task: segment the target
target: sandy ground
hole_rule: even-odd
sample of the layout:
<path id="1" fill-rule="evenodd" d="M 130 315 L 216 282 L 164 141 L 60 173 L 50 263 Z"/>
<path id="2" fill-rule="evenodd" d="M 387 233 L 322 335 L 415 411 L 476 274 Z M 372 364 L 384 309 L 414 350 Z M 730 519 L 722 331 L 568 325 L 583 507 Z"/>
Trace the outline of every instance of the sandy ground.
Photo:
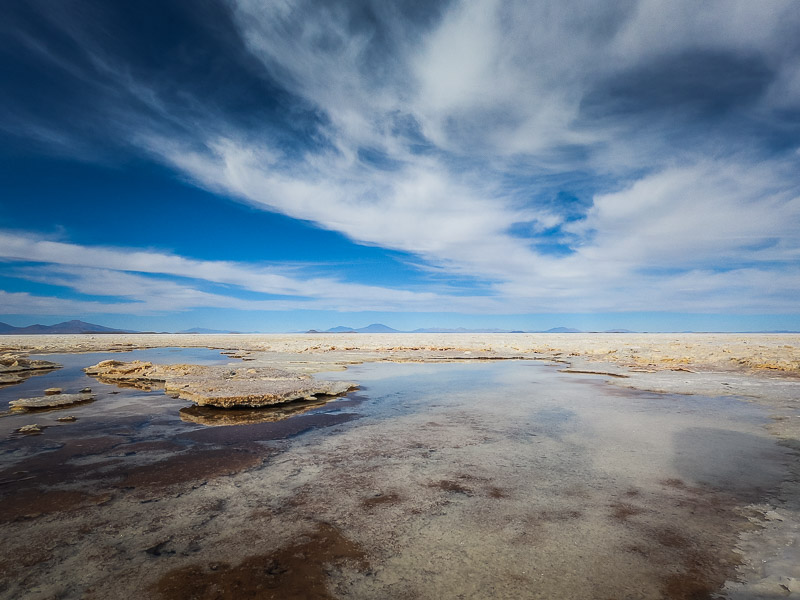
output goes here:
<path id="1" fill-rule="evenodd" d="M 692 560 L 718 576 L 727 571 L 707 566 L 716 560 L 739 567 L 723 586 L 726 596 L 735 600 L 800 596 L 800 335 L 670 334 L 447 334 L 317 334 L 313 335 L 195 335 L 1 336 L 0 351 L 30 353 L 118 351 L 159 347 L 205 347 L 223 349 L 252 364 L 309 372 L 351 369 L 340 377 L 352 378 L 358 364 L 377 362 L 464 362 L 517 357 L 555 362 L 554 371 L 562 378 L 586 379 L 624 395 L 626 388 L 670 394 L 738 397 L 766 409 L 768 422 L 725 438 L 722 455 L 713 439 L 715 416 L 710 408 L 687 416 L 663 415 L 638 432 L 642 424 L 598 409 L 592 421 L 611 448 L 595 458 L 606 474 L 599 484 L 581 485 L 581 463 L 577 463 L 572 496 L 553 492 L 567 474 L 550 473 L 535 481 L 520 480 L 516 474 L 529 442 L 495 435 L 527 414 L 482 414 L 479 408 L 441 407 L 435 395 L 428 399 L 431 408 L 346 429 L 279 450 L 268 472 L 259 467 L 264 456 L 246 439 L 243 446 L 201 447 L 204 463 L 164 463 L 168 478 L 198 467 L 207 484 L 175 492 L 148 469 L 132 470 L 124 481 L 133 492 L 65 490 L 53 502 L 95 507 L 71 517 L 47 517 L 50 528 L 78 531 L 72 553 L 26 540 L 28 520 L 4 525 L 19 551 L 35 546 L 42 555 L 60 555 L 55 573 L 66 579 L 79 557 L 101 552 L 157 572 L 153 557 L 169 556 L 181 566 L 160 577 L 156 597 L 179 597 L 196 583 L 234 588 L 267 561 L 302 569 L 295 556 L 317 553 L 314 559 L 339 566 L 331 572 L 302 575 L 320 586 L 318 596 L 369 597 L 395 590 L 397 597 L 419 597 L 422 590 L 444 597 L 457 588 L 464 597 L 508 596 L 539 582 L 533 572 L 525 582 L 513 581 L 530 564 L 548 564 L 566 574 L 589 553 L 596 580 L 623 597 L 711 597 L 690 578 Z M 652 464 L 633 461 L 626 451 L 620 427 L 644 445 L 682 446 L 731 475 L 728 488 L 739 478 L 756 486 L 726 502 L 693 481 L 696 474 L 654 454 Z M 688 562 L 650 596 L 611 584 L 602 545 L 617 547 L 636 573 L 636 562 Z M 267 555 L 202 568 L 192 561 L 201 528 L 214 530 L 220 562 L 241 547 L 241 533 L 273 550 Z M 531 543 L 530 536 L 564 531 L 561 543 L 576 546 L 559 554 L 536 556 L 519 553 Z M 179 535 L 162 525 L 164 514 L 148 512 L 154 488 L 174 494 L 168 513 L 184 531 Z M 444 577 L 425 569 L 427 557 L 415 554 L 409 541 L 423 539 L 454 572 Z M 590 451 L 585 431 L 558 433 L 553 452 L 569 447 L 576 457 Z M 507 565 L 502 588 L 487 588 L 473 576 L 480 564 Z M 757 455 L 772 451 L 783 475 L 772 473 L 761 463 L 736 463 L 743 448 Z M 734 538 L 714 538 L 723 549 L 704 548 L 704 530 L 736 522 Z M 117 462 L 131 442 L 112 434 L 96 438 L 100 450 L 112 449 Z M 67 598 L 77 588 L 43 582 L 35 599 L 57 591 Z M 594 597 L 575 573 L 574 586 L 561 597 Z M 133 527 L 115 524 L 108 507 L 142 521 Z M 512 556 L 496 556 L 493 549 L 506 546 L 508 536 L 516 540 Z M 644 535 L 644 545 L 630 546 L 627 536 L 635 529 Z M 632 483 L 626 490 L 607 482 L 608 473 Z M 756 430 L 764 430 L 780 450 L 769 450 Z M 92 470 L 90 451 L 72 467 Z M 147 549 L 132 555 L 126 545 L 134 539 Z M 683 507 L 679 515 L 658 513 L 664 506 Z M 343 503 L 337 507 L 325 503 L 333 492 Z M 94 536 L 93 527 L 100 531 L 101 546 L 93 551 Z M 99 598 L 110 583 L 106 580 L 92 593 Z M 685 520 L 679 535 L 672 524 L 676 517 Z M 555 590 L 542 589 L 528 597 L 546 597 Z M 530 497 L 542 504 L 531 513 Z M 605 382 L 586 373 L 606 373 Z M 241 494 L 241 500 L 231 505 L 231 493 Z M 22 559 L 36 566 L 36 555 Z M 135 579 L 123 583 L 133 590 Z M 274 492 L 265 498 L 264 485 Z"/>

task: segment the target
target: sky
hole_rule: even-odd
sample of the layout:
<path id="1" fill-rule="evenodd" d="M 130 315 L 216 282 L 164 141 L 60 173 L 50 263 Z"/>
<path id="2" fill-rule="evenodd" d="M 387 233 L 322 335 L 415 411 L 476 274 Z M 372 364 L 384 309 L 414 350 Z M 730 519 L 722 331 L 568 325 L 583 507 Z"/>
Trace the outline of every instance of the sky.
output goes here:
<path id="1" fill-rule="evenodd" d="M 536 329 L 564 326 L 592 330 L 624 328 L 646 331 L 800 329 L 800 6 L 793 0 L 438 1 L 329 0 L 27 1 L 0 5 L 0 320 L 15 326 L 75 319 L 136 330 L 179 330 L 194 327 L 274 332 L 384 323 L 398 329 L 429 327 Z"/>

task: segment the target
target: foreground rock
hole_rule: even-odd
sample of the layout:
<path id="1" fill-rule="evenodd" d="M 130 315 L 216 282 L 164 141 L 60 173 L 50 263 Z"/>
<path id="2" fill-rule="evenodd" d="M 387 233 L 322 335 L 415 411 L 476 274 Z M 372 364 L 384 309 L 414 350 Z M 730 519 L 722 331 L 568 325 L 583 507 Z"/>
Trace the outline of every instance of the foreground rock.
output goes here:
<path id="1" fill-rule="evenodd" d="M 310 376 L 268 367 L 250 367 L 210 366 L 181 364 L 175 365 L 155 365 L 149 362 L 134 361 L 130 362 L 107 360 L 85 369 L 86 373 L 103 382 L 149 390 L 162 387 L 165 392 L 199 405 L 226 408 L 239 406 L 254 407 L 271 406 L 299 400 L 310 400 L 318 396 L 334 396 L 343 394 L 358 386 L 352 382 L 316 380 Z"/>
<path id="2" fill-rule="evenodd" d="M 83 393 L 67 394 L 60 393 L 56 394 L 47 394 L 43 396 L 28 398 L 22 398 L 9 403 L 11 409 L 16 411 L 23 410 L 31 410 L 51 408 L 55 408 L 72 405 L 93 400 L 94 396 L 90 393 Z"/>
<path id="3" fill-rule="evenodd" d="M 19 383 L 34 375 L 41 374 L 56 369 L 61 368 L 61 364 L 43 360 L 31 360 L 19 354 L 7 353 L 0 356 L 0 385 L 9 385 Z"/>
<path id="4" fill-rule="evenodd" d="M 25 425 L 17 429 L 16 432 L 17 433 L 25 435 L 37 435 L 42 433 L 42 428 L 37 424 L 28 424 L 30 425 Z"/>

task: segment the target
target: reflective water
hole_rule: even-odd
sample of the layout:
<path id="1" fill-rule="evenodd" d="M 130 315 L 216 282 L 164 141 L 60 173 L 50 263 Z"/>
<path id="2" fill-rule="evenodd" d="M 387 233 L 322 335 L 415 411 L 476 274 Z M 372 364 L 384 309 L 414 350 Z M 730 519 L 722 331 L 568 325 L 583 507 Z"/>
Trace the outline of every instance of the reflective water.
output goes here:
<path id="1" fill-rule="evenodd" d="M 104 360 L 147 361 L 157 364 L 175 364 L 182 363 L 206 365 L 227 364 L 241 366 L 241 362 L 224 355 L 218 350 L 202 348 L 158 348 L 126 352 L 34 355 L 30 358 L 40 358 L 62 364 L 62 368 L 32 377 L 20 384 L 0 388 L 0 410 L 9 411 L 9 402 L 22 398 L 42 396 L 47 388 L 62 388 L 65 393 L 74 393 L 89 386 L 95 398 L 92 402 L 52 409 L 10 413 L 0 420 L 0 439 L 7 436 L 23 425 L 33 423 L 45 428 L 52 428 L 48 437 L 59 439 L 62 434 L 69 436 L 89 430 L 114 428 L 123 416 L 130 418 L 141 417 L 135 438 L 141 440 L 165 435 L 163 428 L 168 428 L 171 434 L 198 429 L 197 425 L 228 425 L 278 421 L 293 415 L 324 407 L 325 403 L 295 403 L 288 407 L 279 407 L 273 410 L 239 410 L 199 409 L 182 400 L 171 398 L 158 389 L 148 392 L 101 382 L 84 374 L 83 369 Z M 76 420 L 68 425 L 57 420 L 65 415 L 74 416 Z"/>
<path id="2" fill-rule="evenodd" d="M 793 458 L 763 431 L 766 415 L 756 406 L 735 399 L 655 394 L 618 389 L 597 376 L 560 374 L 556 367 L 527 360 L 436 364 L 364 364 L 323 377 L 359 381 L 360 391 L 327 404 L 308 404 L 277 412 L 241 411 L 242 425 L 230 426 L 228 415 L 208 414 L 161 394 L 118 389 L 81 378 L 79 368 L 103 360 L 98 354 L 50 358 L 66 365 L 64 371 L 28 380 L 29 390 L 88 385 L 100 392 L 95 403 L 46 413 L 2 418 L 2 524 L 8 544 L 0 559 L 2 597 L 139 597 L 566 598 L 708 598 L 732 572 L 738 557 L 732 552 L 739 530 L 748 527 L 747 505 L 767 500 Z M 211 351 L 191 351 L 159 352 L 164 362 L 229 361 Z M 38 436 L 9 438 L 10 424 L 32 419 L 53 425 Z M 109 358 L 153 360 L 152 350 Z M 79 417 L 75 423 L 57 424 L 55 416 L 68 413 Z M 1 397 L 21 396 L 21 385 Z"/>

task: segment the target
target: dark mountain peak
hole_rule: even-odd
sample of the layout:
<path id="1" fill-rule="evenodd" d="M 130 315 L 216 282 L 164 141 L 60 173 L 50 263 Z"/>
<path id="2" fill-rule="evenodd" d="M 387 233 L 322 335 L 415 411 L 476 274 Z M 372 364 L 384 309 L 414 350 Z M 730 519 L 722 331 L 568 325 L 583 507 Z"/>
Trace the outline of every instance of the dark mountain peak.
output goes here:
<path id="1" fill-rule="evenodd" d="M 356 329 L 357 332 L 362 333 L 398 333 L 398 330 L 392 328 L 383 324 L 378 323 L 374 323 L 365 327 Z"/>
<path id="2" fill-rule="evenodd" d="M 95 333 L 137 333 L 130 330 L 115 329 L 74 319 L 52 325 L 44 325 L 38 324 L 22 327 L 17 327 L 4 324 L 0 324 L 0 334 L 15 334 L 28 335 L 51 334 L 72 334 Z"/>

